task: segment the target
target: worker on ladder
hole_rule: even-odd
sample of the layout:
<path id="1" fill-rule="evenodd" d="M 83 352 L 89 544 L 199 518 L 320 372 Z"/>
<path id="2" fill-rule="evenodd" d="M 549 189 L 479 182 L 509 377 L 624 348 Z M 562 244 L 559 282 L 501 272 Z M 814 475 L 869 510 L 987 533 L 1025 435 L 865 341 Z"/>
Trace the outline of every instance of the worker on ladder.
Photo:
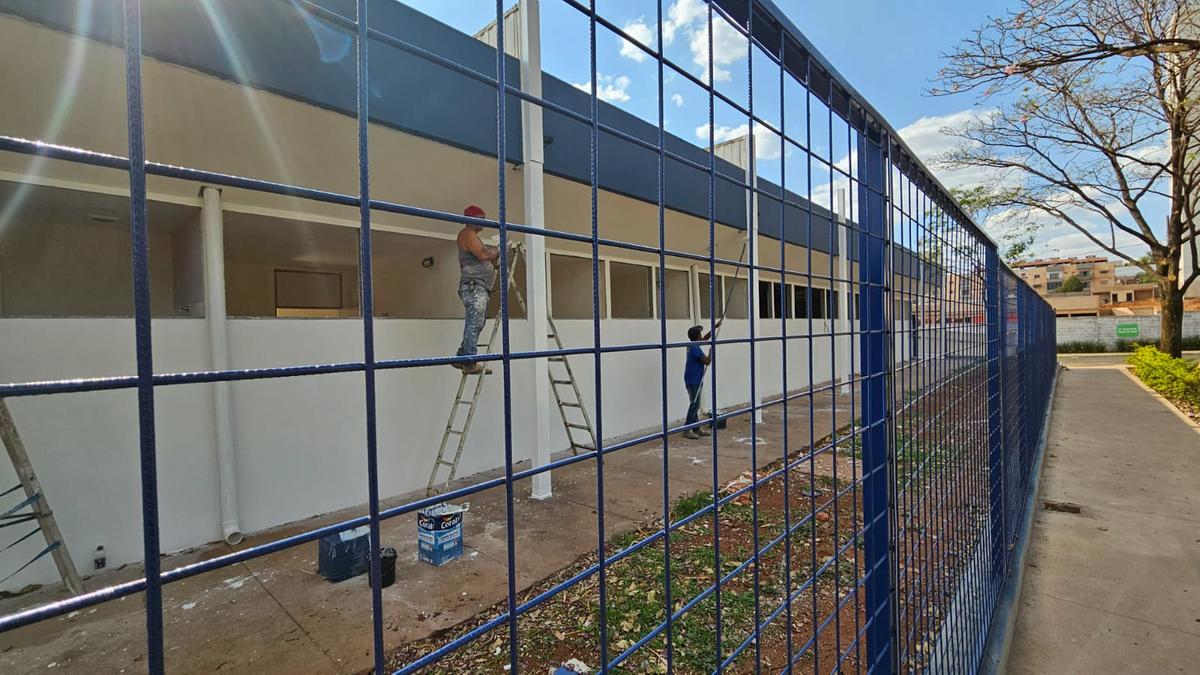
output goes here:
<path id="1" fill-rule="evenodd" d="M 474 224 L 466 224 L 457 235 L 458 257 L 460 268 L 459 296 L 465 307 L 465 316 L 462 342 L 457 352 L 458 356 L 476 356 L 478 339 L 486 320 L 486 314 L 490 293 L 494 283 L 495 271 L 499 256 L 499 249 L 494 246 L 485 245 L 479 235 L 483 228 Z M 485 369 L 481 364 L 472 361 L 454 363 L 456 368 L 472 374 L 481 372 Z M 481 219 L 486 218 L 485 210 L 475 205 L 470 205 L 463 212 L 464 216 Z"/>
<path id="2" fill-rule="evenodd" d="M 689 399 L 689 404 L 686 421 L 686 425 L 692 425 L 698 422 L 701 403 L 701 395 L 705 371 L 712 361 L 712 347 L 706 355 L 700 346 L 703 341 L 710 339 L 711 334 L 703 332 L 703 328 L 699 325 L 691 327 L 688 331 L 688 337 L 691 342 L 687 348 L 686 362 L 684 373 L 684 381 Z M 689 428 L 683 433 L 684 438 L 693 439 L 711 435 L 708 429 L 702 426 L 695 428 Z M 714 330 L 720 327 L 722 321 L 718 321 L 714 326 Z"/>

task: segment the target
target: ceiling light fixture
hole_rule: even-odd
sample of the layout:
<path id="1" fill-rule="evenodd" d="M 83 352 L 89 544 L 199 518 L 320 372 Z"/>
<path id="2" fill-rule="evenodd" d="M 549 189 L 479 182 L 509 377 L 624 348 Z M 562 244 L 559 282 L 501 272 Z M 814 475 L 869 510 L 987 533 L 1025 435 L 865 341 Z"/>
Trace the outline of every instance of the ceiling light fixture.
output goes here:
<path id="1" fill-rule="evenodd" d="M 88 212 L 87 216 L 89 220 L 100 223 L 117 223 L 118 217 L 114 211 L 106 210 L 97 210 Z"/>

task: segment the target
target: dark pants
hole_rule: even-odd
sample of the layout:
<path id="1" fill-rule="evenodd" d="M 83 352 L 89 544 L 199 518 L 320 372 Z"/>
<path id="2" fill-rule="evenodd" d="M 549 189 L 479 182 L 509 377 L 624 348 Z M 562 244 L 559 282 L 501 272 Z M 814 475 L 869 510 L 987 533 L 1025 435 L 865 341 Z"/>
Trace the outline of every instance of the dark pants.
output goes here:
<path id="1" fill-rule="evenodd" d="M 689 397 L 689 405 L 687 413 L 686 423 L 690 425 L 698 422 L 698 416 L 701 404 L 701 395 L 702 383 L 693 385 L 689 384 L 685 384 Z"/>

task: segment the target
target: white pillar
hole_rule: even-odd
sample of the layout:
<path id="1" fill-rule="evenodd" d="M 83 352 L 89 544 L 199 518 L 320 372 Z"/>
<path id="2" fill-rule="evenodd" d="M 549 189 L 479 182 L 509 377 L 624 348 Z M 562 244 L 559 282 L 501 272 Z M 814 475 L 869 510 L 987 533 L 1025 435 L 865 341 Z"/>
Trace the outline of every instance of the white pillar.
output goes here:
<path id="1" fill-rule="evenodd" d="M 762 339 L 762 324 L 758 306 L 759 270 L 759 238 L 758 195 L 756 191 L 751 191 L 748 198 L 750 213 L 746 234 L 749 239 L 750 261 L 751 268 L 748 278 L 748 319 L 753 322 L 755 339 Z M 764 380 L 763 376 L 761 343 L 756 341 L 752 344 L 755 366 L 755 388 L 750 394 L 756 405 L 760 405 L 765 398 L 762 394 Z M 744 148 L 747 183 L 757 188 L 757 175 L 755 158 L 751 152 L 751 134 L 745 137 Z M 755 410 L 755 422 L 763 423 L 763 412 L 760 408 Z"/>
<path id="2" fill-rule="evenodd" d="M 201 217 L 204 269 L 205 314 L 209 332 L 211 368 L 215 370 L 228 370 L 228 354 L 226 318 L 226 302 L 223 233 L 223 217 L 219 189 L 205 185 L 201 190 L 202 201 Z M 225 541 L 231 545 L 240 543 L 243 537 L 240 529 L 237 500 L 237 479 L 236 455 L 232 427 L 232 407 L 230 401 L 230 386 L 228 382 L 214 382 L 212 388 L 222 534 Z"/>
<path id="3" fill-rule="evenodd" d="M 701 293 L 707 293 L 707 288 L 701 289 L 699 282 L 699 270 L 697 264 L 691 264 L 688 269 L 689 297 L 689 318 L 691 325 L 699 325 L 701 318 Z M 702 301 L 707 303 L 707 297 Z"/>
<path id="4" fill-rule="evenodd" d="M 840 320 L 834 323 L 836 333 L 850 333 L 853 326 L 849 310 L 853 307 L 852 286 L 849 280 L 850 273 L 848 240 L 847 235 L 848 224 L 847 193 L 845 189 L 838 189 L 838 204 L 839 208 L 836 220 L 838 243 L 838 277 L 842 280 L 837 283 L 840 292 L 839 311 Z M 838 372 L 834 377 L 842 379 L 841 394 L 851 394 L 850 382 L 853 376 L 853 361 L 851 353 L 851 345 L 854 335 L 836 338 L 842 343 L 839 347 Z"/>
<path id="5" fill-rule="evenodd" d="M 541 107 L 527 102 L 522 102 L 523 176 L 525 223 L 533 228 L 544 228 L 544 178 L 543 117 Z M 547 350 L 549 328 L 547 318 L 548 304 L 545 242 L 542 236 L 525 236 L 525 247 L 527 323 L 530 331 L 530 344 L 536 351 Z M 540 13 L 539 0 L 520 0 L 521 87 L 524 92 L 540 98 L 542 94 L 540 48 Z M 549 390 L 548 363 L 545 358 L 529 360 L 532 370 L 535 441 L 533 466 L 543 466 L 551 462 L 550 433 L 551 394 Z M 533 476 L 531 495 L 534 499 L 547 499 L 553 495 L 550 471 Z"/>

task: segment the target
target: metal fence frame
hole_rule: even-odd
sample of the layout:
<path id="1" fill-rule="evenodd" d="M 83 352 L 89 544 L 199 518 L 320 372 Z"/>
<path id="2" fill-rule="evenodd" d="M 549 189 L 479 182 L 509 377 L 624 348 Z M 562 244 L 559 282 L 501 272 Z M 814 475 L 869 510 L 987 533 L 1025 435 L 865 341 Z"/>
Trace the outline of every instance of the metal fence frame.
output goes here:
<path id="1" fill-rule="evenodd" d="M 505 489 L 509 609 L 398 670 L 414 672 L 497 627 L 507 626 L 511 671 L 518 671 L 518 617 L 571 586 L 596 576 L 600 588 L 600 670 L 615 668 L 653 639 L 664 635 L 669 666 L 674 622 L 711 595 L 715 599 L 718 672 L 754 648 L 755 665 L 761 664 L 759 634 L 775 621 L 791 626 L 797 598 L 829 564 L 811 554 L 809 578 L 792 578 L 792 538 L 816 516 L 816 506 L 796 522 L 785 508 L 784 535 L 762 543 L 758 526 L 758 489 L 769 480 L 782 480 L 786 504 L 793 470 L 811 468 L 817 456 L 861 447 L 861 464 L 851 460 L 852 515 L 838 511 L 836 490 L 831 516 L 861 527 L 837 556 L 854 556 L 854 582 L 834 615 L 818 618 L 813 594 L 813 638 L 801 646 L 787 630 L 788 662 L 796 666 L 832 621 L 839 636 L 833 663 L 814 655 L 811 669 L 880 672 L 921 669 L 963 673 L 976 669 L 996 601 L 1013 571 L 1012 550 L 1022 519 L 1055 367 L 1054 312 L 999 261 L 995 246 L 961 210 L 885 121 L 833 69 L 769 0 L 717 0 L 707 5 L 708 21 L 728 21 L 747 41 L 747 107 L 649 47 L 629 40 L 658 63 L 658 138 L 654 144 L 599 122 L 596 31 L 630 37 L 595 10 L 595 3 L 562 0 L 588 17 L 592 105 L 586 116 L 525 92 L 506 80 L 504 30 L 497 30 L 496 73 L 480 73 L 370 27 L 367 0 L 357 1 L 355 17 L 343 16 L 316 2 L 296 0 L 296 6 L 355 35 L 359 171 L 359 194 L 342 194 L 148 161 L 143 140 L 141 2 L 124 0 L 129 157 L 125 158 L 0 135 L 0 149 L 128 171 L 130 186 L 137 371 L 130 376 L 1 384 L 0 396 L 11 397 L 136 388 L 139 418 L 145 577 L 0 618 L 3 632 L 117 598 L 145 593 L 149 671 L 163 672 L 162 586 L 365 524 L 378 543 L 380 521 L 499 486 Z M 456 364 L 472 357 L 378 360 L 373 345 L 371 211 L 375 210 L 498 229 L 502 269 L 507 269 L 508 236 L 517 233 L 589 243 L 592 251 L 593 346 L 521 353 L 511 350 L 508 298 L 501 293 L 501 351 L 479 357 L 502 368 L 505 459 L 503 476 L 389 509 L 379 508 L 375 387 L 377 371 Z M 658 343 L 601 347 L 599 252 L 602 246 L 654 253 L 663 271 L 668 256 L 706 263 L 712 280 L 719 264 L 780 274 L 780 289 L 789 277 L 824 280 L 857 289 L 847 336 L 860 374 L 851 377 L 851 430 L 821 446 L 811 425 L 806 451 L 789 455 L 787 410 L 837 386 L 810 381 L 797 394 L 787 381 L 787 349 L 783 349 L 782 397 L 759 404 L 756 348 L 806 339 L 812 365 L 812 316 L 807 334 L 791 334 L 781 315 L 781 338 L 751 334 L 743 339 L 710 338 L 710 346 L 750 345 L 750 404 L 716 416 L 716 420 L 751 415 L 751 485 L 723 496 L 717 472 L 717 439 L 713 436 L 712 504 L 673 523 L 667 479 L 670 435 L 685 429 L 667 419 L 667 353 L 687 343 L 669 342 L 664 315 Z M 364 349 L 361 361 L 260 369 L 156 374 L 153 369 L 146 219 L 146 176 L 164 176 L 357 207 L 360 214 L 360 290 Z M 156 478 L 155 389 L 181 384 L 308 376 L 361 371 L 366 409 L 367 515 L 190 565 L 161 570 Z M 370 198 L 368 155 L 368 41 L 389 45 L 496 88 L 499 212 L 495 220 L 473 218 Z M 663 441 L 663 525 L 656 532 L 520 604 L 515 569 L 514 483 L 539 473 L 590 460 L 596 467 L 598 551 L 606 551 L 604 457 L 647 440 Z M 601 354 L 657 350 L 661 356 L 662 418 L 659 431 L 633 439 L 605 444 L 602 409 L 595 410 L 597 450 L 518 472 L 513 467 L 511 366 L 515 362 L 552 356 L 590 356 L 594 361 L 597 409 L 601 398 Z M 845 180 L 857 198 L 845 227 L 854 235 L 856 278 L 813 274 L 811 264 L 803 271 L 723 259 L 714 255 L 717 181 L 732 182 L 747 192 L 747 229 L 758 197 L 777 200 L 784 219 L 789 205 L 812 210 L 812 101 L 827 105 L 828 177 Z M 505 211 L 506 106 L 509 95 L 590 127 L 591 236 L 514 224 Z M 774 134 L 782 146 L 808 154 L 806 202 L 774 197 L 750 178 L 740 182 L 717 171 L 713 152 L 703 167 L 666 149 L 663 96 L 665 72 L 688 77 L 708 94 L 709 146 L 715 146 L 715 109 L 719 103 Z M 602 133 L 656 152 L 659 246 L 649 247 L 599 236 L 597 146 Z M 618 655 L 608 652 L 606 578 L 610 565 L 660 541 L 666 554 L 664 621 Z M 709 256 L 699 256 L 666 248 L 664 184 L 668 161 L 707 172 Z M 676 610 L 671 596 L 670 533 L 705 516 L 711 519 L 716 569 L 711 587 Z M 748 492 L 754 509 L 754 555 L 724 574 L 720 559 L 720 509 Z M 722 633 L 722 587 L 748 570 L 755 578 L 755 630 L 726 651 Z M 783 412 L 785 448 L 779 470 L 760 475 L 753 412 L 776 405 Z M 779 130 L 754 111 L 754 50 L 758 49 L 779 72 Z M 763 607 L 758 592 L 759 558 L 777 545 L 785 548 L 786 602 Z M 787 135 L 785 81 L 791 76 L 807 91 L 807 139 Z M 375 671 L 385 666 L 378 545 L 370 562 Z M 983 317 L 980 328 L 959 332 L 965 341 L 951 349 L 946 316 L 952 312 Z M 833 164 L 834 116 L 844 124 L 851 160 L 844 169 Z M 843 646 L 840 637 L 841 606 L 856 602 L 854 639 Z M 930 467 L 936 460 L 976 477 L 956 483 Z M 919 267 L 943 281 L 938 286 L 912 274 L 912 251 Z M 941 439 L 914 428 L 941 429 L 942 420 L 959 426 Z M 716 321 L 717 290 L 709 284 L 709 323 Z M 969 293 L 951 299 L 946 290 L 951 277 Z M 717 411 L 717 377 L 712 372 L 711 407 Z M 662 45 L 663 6 L 658 3 L 658 45 Z M 919 348 L 897 354 L 897 338 Z M 503 25 L 503 1 L 496 1 L 497 25 Z M 661 308 L 666 296 L 661 280 L 655 291 Z M 925 535 L 932 528 L 947 535 L 936 542 Z M 715 66 L 709 58 L 707 82 L 714 82 Z M 788 186 L 785 161 L 779 181 Z"/>

